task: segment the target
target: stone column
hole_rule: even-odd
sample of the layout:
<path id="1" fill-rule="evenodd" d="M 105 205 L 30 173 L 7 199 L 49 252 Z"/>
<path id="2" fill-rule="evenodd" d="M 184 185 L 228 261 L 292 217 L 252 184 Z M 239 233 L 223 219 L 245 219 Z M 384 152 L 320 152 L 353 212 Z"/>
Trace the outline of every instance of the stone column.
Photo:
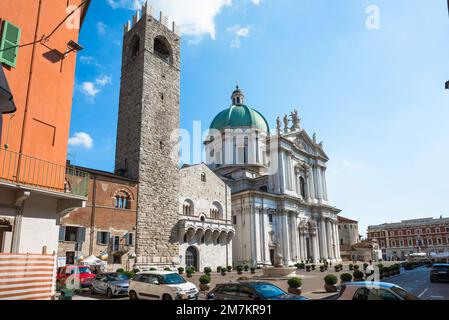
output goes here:
<path id="1" fill-rule="evenodd" d="M 284 211 L 282 211 L 281 216 L 281 232 L 282 239 L 281 246 L 283 254 L 285 264 L 289 264 L 291 260 L 290 251 L 290 242 L 289 244 L 290 235 L 288 223 L 288 212 Z"/>
<path id="2" fill-rule="evenodd" d="M 306 240 L 305 229 L 303 228 L 302 227 L 300 231 L 301 233 L 300 237 L 301 245 L 301 260 L 306 260 L 307 258 L 307 245 Z"/>
<path id="3" fill-rule="evenodd" d="M 279 154 L 278 173 L 279 177 L 280 193 L 283 194 L 285 193 L 286 186 L 285 179 L 285 153 L 283 150 L 279 150 Z"/>
<path id="4" fill-rule="evenodd" d="M 333 228 L 329 219 L 326 219 L 326 223 L 327 239 L 328 255 L 328 259 L 334 260 L 332 259 L 336 258 L 334 257 L 333 248 L 334 237 L 333 234 Z"/>
<path id="5" fill-rule="evenodd" d="M 324 199 L 326 201 L 330 200 L 328 198 L 327 188 L 326 169 L 325 167 L 322 167 L 322 178 L 323 184 L 322 182 L 323 187 Z"/>
<path id="6" fill-rule="evenodd" d="M 328 253 L 327 240 L 326 225 L 325 220 L 326 219 L 322 218 L 320 220 L 320 226 L 319 230 L 320 238 L 320 248 L 321 250 L 320 255 L 321 259 L 327 259 L 328 257 Z"/>
<path id="7" fill-rule="evenodd" d="M 316 184 L 316 197 L 320 202 L 322 199 L 322 191 L 321 180 L 320 169 L 319 167 L 315 167 L 313 171 L 314 171 L 314 175 Z"/>
<path id="8" fill-rule="evenodd" d="M 336 243 L 335 252 L 336 250 L 336 257 L 337 261 L 341 261 L 340 243 L 339 236 L 338 227 L 338 223 L 337 220 L 334 224 L 335 235 Z"/>
<path id="9" fill-rule="evenodd" d="M 316 234 L 312 236 L 311 241 L 312 239 L 312 259 L 313 259 L 315 263 L 319 261 L 320 257 L 319 246 L 318 231 Z"/>
<path id="10" fill-rule="evenodd" d="M 308 173 L 308 183 L 307 181 L 309 191 L 308 194 L 308 198 L 310 198 L 309 202 L 314 200 L 316 198 L 315 194 L 314 177 L 313 170 L 310 166 Z"/>

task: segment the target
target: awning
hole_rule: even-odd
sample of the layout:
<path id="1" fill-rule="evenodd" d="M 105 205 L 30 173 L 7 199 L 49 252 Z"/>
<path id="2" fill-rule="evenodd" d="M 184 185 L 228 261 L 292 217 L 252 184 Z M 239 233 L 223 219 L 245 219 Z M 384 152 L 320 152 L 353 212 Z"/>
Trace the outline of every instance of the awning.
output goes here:
<path id="1" fill-rule="evenodd" d="M 7 113 L 12 113 L 16 111 L 16 107 L 13 100 L 13 96 L 9 88 L 9 86 L 5 75 L 3 69 L 4 68 L 0 66 L 0 114 Z"/>

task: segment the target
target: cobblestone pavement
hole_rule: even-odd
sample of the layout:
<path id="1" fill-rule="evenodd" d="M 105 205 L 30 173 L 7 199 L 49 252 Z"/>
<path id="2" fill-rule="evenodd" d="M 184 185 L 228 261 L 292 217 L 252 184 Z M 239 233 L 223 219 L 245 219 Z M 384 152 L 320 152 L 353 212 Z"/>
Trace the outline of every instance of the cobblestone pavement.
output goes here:
<path id="1" fill-rule="evenodd" d="M 324 272 L 319 272 L 319 265 L 318 263 L 315 271 L 307 272 L 304 270 L 296 270 L 297 275 L 303 279 L 302 291 L 302 295 L 307 298 L 315 300 L 318 299 L 323 299 L 333 295 L 324 291 L 324 277 L 328 274 L 334 274 L 339 278 L 342 273 L 352 273 L 348 268 L 349 263 L 343 263 L 343 271 L 336 273 L 333 266 Z M 234 281 L 243 276 L 247 277 L 251 280 L 267 281 L 277 286 L 286 291 L 288 290 L 287 279 L 274 279 L 264 278 L 261 270 L 257 270 L 256 275 L 251 275 L 250 272 L 245 272 L 241 275 L 238 275 L 236 271 L 229 273 L 224 277 L 217 273 L 212 273 L 211 278 L 211 288 L 214 288 L 218 284 Z M 107 298 L 102 295 L 96 295 L 92 296 L 89 292 L 85 292 L 80 295 L 77 295 L 72 299 L 77 300 L 106 300 Z M 184 275 L 185 279 L 193 283 L 199 288 L 199 277 L 203 274 L 199 272 L 189 278 Z M 121 297 L 113 299 L 117 300 L 127 300 L 127 297 Z M 201 293 L 200 299 L 205 299 L 205 294 Z M 382 263 L 386 266 L 394 264 L 387 262 Z M 363 263 L 358 263 L 361 269 L 363 267 Z M 393 282 L 388 279 L 386 279 L 387 282 Z"/>

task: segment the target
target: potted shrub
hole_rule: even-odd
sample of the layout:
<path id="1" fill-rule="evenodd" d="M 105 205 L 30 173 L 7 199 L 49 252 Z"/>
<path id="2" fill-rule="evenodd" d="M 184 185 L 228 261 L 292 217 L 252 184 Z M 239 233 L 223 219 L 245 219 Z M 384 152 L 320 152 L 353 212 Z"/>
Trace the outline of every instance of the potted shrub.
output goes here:
<path id="1" fill-rule="evenodd" d="M 204 270 L 204 274 L 211 276 L 209 275 L 212 273 L 212 269 L 209 267 L 205 267 Z"/>
<path id="2" fill-rule="evenodd" d="M 184 273 L 185 269 L 181 267 L 178 268 L 178 273 L 181 275 Z"/>
<path id="3" fill-rule="evenodd" d="M 340 271 L 342 271 L 344 269 L 343 264 L 338 264 Z"/>
<path id="4" fill-rule="evenodd" d="M 355 270 L 359 270 L 360 268 L 360 266 L 358 265 L 354 265 L 353 268 Z"/>
<path id="5" fill-rule="evenodd" d="M 288 291 L 289 293 L 297 295 L 301 295 L 302 291 L 302 287 L 301 289 L 302 283 L 302 279 L 299 277 L 292 277 L 294 278 L 290 278 L 287 282 L 289 286 Z"/>
<path id="6" fill-rule="evenodd" d="M 314 264 L 312 264 L 311 267 L 313 271 L 316 270 L 316 265 Z"/>
<path id="7" fill-rule="evenodd" d="M 353 277 L 350 273 L 342 273 L 340 277 L 341 283 L 344 283 L 351 282 Z"/>
<path id="8" fill-rule="evenodd" d="M 337 292 L 337 289 L 336 284 L 338 281 L 337 277 L 334 275 L 333 274 L 329 274 L 324 277 L 325 284 L 324 289 L 325 287 L 326 292 Z"/>
<path id="9" fill-rule="evenodd" d="M 222 268 L 221 270 L 221 274 L 222 276 L 226 276 L 226 273 L 227 269 L 226 268 Z"/>
<path id="10" fill-rule="evenodd" d="M 250 267 L 247 265 L 245 265 L 244 268 L 245 272 L 248 272 Z"/>
<path id="11" fill-rule="evenodd" d="M 164 271 L 168 271 L 168 272 L 172 271 L 171 268 L 167 267 L 166 268 L 165 266 Z"/>
<path id="12" fill-rule="evenodd" d="M 240 265 L 236 267 L 237 272 L 240 276 L 243 272 L 243 266 Z"/>
<path id="13" fill-rule="evenodd" d="M 306 271 L 309 272 L 311 271 L 311 266 L 310 265 L 306 265 Z"/>
<path id="14" fill-rule="evenodd" d="M 191 278 L 194 272 L 193 268 L 192 267 L 188 267 L 186 270 L 187 277 L 190 278 Z"/>
<path id="15" fill-rule="evenodd" d="M 354 265 L 353 264 L 349 264 L 349 270 L 352 271 L 354 270 Z"/>
<path id="16" fill-rule="evenodd" d="M 217 273 L 221 273 L 222 269 L 221 265 L 220 267 L 219 265 L 217 268 Z"/>
<path id="17" fill-rule="evenodd" d="M 363 265 L 363 269 L 366 270 L 369 264 L 368 263 L 364 263 Z"/>
<path id="18" fill-rule="evenodd" d="M 340 268 L 337 264 L 334 268 L 335 270 L 335 272 L 338 272 L 336 273 L 340 272 Z"/>
<path id="19" fill-rule="evenodd" d="M 205 274 L 199 278 L 200 284 L 200 290 L 203 291 L 209 291 L 210 289 L 210 283 L 211 279 L 209 275 Z"/>
<path id="20" fill-rule="evenodd" d="M 115 271 L 118 273 L 123 273 L 126 271 L 122 268 L 120 268 Z"/>
<path id="21" fill-rule="evenodd" d="M 227 266 L 227 271 L 230 272 L 231 272 L 233 268 L 231 267 L 233 266 Z"/>
<path id="22" fill-rule="evenodd" d="M 251 274 L 256 274 L 256 268 L 255 267 L 251 267 L 250 270 Z"/>
<path id="23" fill-rule="evenodd" d="M 382 273 L 383 278 L 386 278 L 390 276 L 390 268 L 388 267 L 384 267 Z"/>
<path id="24" fill-rule="evenodd" d="M 364 276 L 363 272 L 359 271 L 360 270 L 355 270 L 353 273 L 353 277 L 355 282 L 360 282 L 364 281 Z"/>
<path id="25" fill-rule="evenodd" d="M 320 267 L 320 272 L 325 272 L 325 266 L 323 265 L 321 266 Z"/>

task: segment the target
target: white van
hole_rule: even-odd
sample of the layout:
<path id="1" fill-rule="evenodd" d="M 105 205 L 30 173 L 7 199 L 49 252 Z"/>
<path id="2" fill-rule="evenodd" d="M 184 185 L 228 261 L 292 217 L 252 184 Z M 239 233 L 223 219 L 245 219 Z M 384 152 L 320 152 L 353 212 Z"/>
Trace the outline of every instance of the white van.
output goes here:
<path id="1" fill-rule="evenodd" d="M 197 300 L 199 296 L 199 291 L 193 283 L 188 282 L 181 276 L 177 273 L 173 272 L 159 271 L 151 271 L 147 272 L 140 272 L 131 279 L 129 287 L 129 296 L 130 300 L 137 300 L 141 299 L 150 300 Z"/>

